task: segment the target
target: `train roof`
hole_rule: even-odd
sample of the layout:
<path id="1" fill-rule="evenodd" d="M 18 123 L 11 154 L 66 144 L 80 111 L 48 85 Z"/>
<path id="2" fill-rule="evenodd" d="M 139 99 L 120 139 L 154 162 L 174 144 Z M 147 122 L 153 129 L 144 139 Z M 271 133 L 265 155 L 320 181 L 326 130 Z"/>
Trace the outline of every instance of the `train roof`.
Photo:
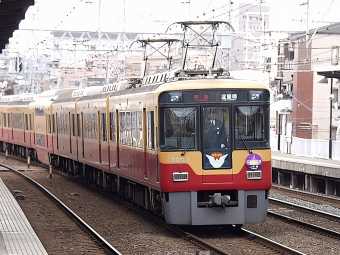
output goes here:
<path id="1" fill-rule="evenodd" d="M 97 95 L 97 94 L 101 93 L 102 90 L 104 86 L 91 86 L 83 89 L 75 90 L 74 90 L 72 94 L 72 98 L 77 98 L 85 96 Z"/>
<path id="2" fill-rule="evenodd" d="M 38 94 L 39 99 L 40 98 L 45 97 L 52 97 L 52 98 L 69 91 L 73 91 L 77 89 L 75 88 L 66 88 L 62 89 L 54 89 L 41 92 L 43 93 Z"/>
<path id="3" fill-rule="evenodd" d="M 224 79 L 198 79 L 194 80 L 183 80 L 167 82 L 160 84 L 148 85 L 140 87 L 128 89 L 111 93 L 109 97 L 116 97 L 122 95 L 153 92 L 160 93 L 164 91 L 172 91 L 177 90 L 175 91 L 184 90 L 202 90 L 225 89 L 223 90 L 230 89 L 267 89 L 266 85 L 262 83 L 258 82 L 244 80 Z"/>
<path id="4" fill-rule="evenodd" d="M 50 104 L 54 102 L 55 100 L 63 98 L 70 98 L 72 94 L 72 92 L 76 89 L 74 88 L 68 88 L 66 89 L 61 89 L 51 90 L 45 91 L 38 95 L 37 99 L 33 102 L 32 101 L 32 105 L 41 105 Z"/>
<path id="5" fill-rule="evenodd" d="M 8 95 L 6 96 L 2 96 L 0 99 L 0 103 L 8 104 L 8 103 L 16 101 L 15 102 L 21 101 L 23 99 L 19 96 L 21 95 Z"/>
<path id="6" fill-rule="evenodd" d="M 224 79 L 200 79 L 196 80 L 180 80 L 166 83 L 162 84 L 162 86 L 157 89 L 157 92 L 167 91 L 180 90 L 187 89 L 185 90 L 210 89 L 267 89 L 269 88 L 266 85 L 260 82 L 246 80 Z"/>

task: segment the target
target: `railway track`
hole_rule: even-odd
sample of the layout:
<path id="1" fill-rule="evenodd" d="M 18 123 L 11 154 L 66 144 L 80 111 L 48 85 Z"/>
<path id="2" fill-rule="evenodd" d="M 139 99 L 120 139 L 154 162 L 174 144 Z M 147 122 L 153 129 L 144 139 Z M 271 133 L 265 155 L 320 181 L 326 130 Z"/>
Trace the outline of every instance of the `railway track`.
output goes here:
<path id="1" fill-rule="evenodd" d="M 274 209 L 273 208 L 268 211 L 268 216 L 278 218 L 285 221 L 302 227 L 310 230 L 316 233 L 319 233 L 323 235 L 329 236 L 333 238 L 340 239 L 340 232 L 336 231 L 340 229 L 340 216 L 327 213 L 323 212 L 324 211 L 315 210 L 298 205 L 290 203 L 276 199 L 269 200 L 279 206 Z"/>
<path id="2" fill-rule="evenodd" d="M 298 190 L 296 189 L 292 189 L 285 187 L 273 184 L 272 187 L 271 191 L 274 192 L 278 192 L 279 194 L 289 196 L 295 198 L 304 200 L 318 204 L 320 204 L 332 206 L 336 208 L 340 208 L 340 197 L 326 195 Z"/>
<path id="3" fill-rule="evenodd" d="M 125 201 L 118 198 L 110 193 L 102 190 L 97 190 L 101 193 L 122 204 L 126 207 L 140 214 L 156 223 L 194 246 L 198 249 L 197 254 L 233 255 L 244 254 L 244 248 L 240 249 L 240 247 L 246 247 L 251 250 L 253 255 L 258 254 L 260 255 L 271 254 L 301 255 L 305 254 L 262 236 L 242 228 L 235 226 L 231 228 L 224 228 L 221 233 L 219 225 L 208 230 L 210 232 L 218 232 L 224 237 L 230 238 L 230 236 L 233 236 L 233 246 L 230 241 L 228 246 L 224 246 L 225 240 L 220 241 L 221 236 L 213 240 L 198 236 L 201 231 L 196 235 L 195 232 L 195 227 L 188 227 L 188 231 L 180 226 L 175 226 L 167 224 L 164 220 L 153 214 L 139 207 L 137 207 Z M 88 186 L 88 183 L 84 183 L 77 178 L 71 178 Z M 65 173 L 59 173 L 65 176 L 71 177 Z M 200 226 L 199 228 L 207 229 L 204 227 Z M 206 234 L 208 232 L 202 231 Z"/>
<path id="4" fill-rule="evenodd" d="M 76 231 L 77 240 L 88 240 L 82 244 L 81 243 L 82 249 L 91 251 L 96 254 L 106 254 L 121 255 L 121 253 L 117 250 L 102 237 L 94 230 L 80 217 L 76 214 L 60 200 L 50 192 L 42 185 L 28 176 L 17 169 L 7 165 L 0 163 L 1 167 L 9 170 L 25 179 L 29 183 L 37 189 L 39 189 L 45 196 L 49 198 L 52 203 L 57 206 L 46 204 L 47 199 L 44 199 L 44 206 L 58 208 L 59 210 L 53 212 L 53 210 L 49 211 L 57 215 L 62 211 L 64 213 L 74 222 L 81 228 Z M 26 196 L 22 194 L 22 191 L 18 190 L 14 190 L 14 197 L 18 199 L 26 199 Z M 92 243 L 87 241 L 92 239 Z M 39 200 L 43 200 L 40 197 Z M 55 216 L 49 215 L 51 217 Z M 62 228 L 65 230 L 65 227 Z M 62 231 L 59 232 L 62 234 Z M 54 218 L 58 218 L 57 216 Z"/>
<path id="5" fill-rule="evenodd" d="M 114 199 L 125 207 L 132 209 L 145 217 L 173 234 L 181 239 L 183 243 L 182 244 L 186 250 L 188 246 L 190 250 L 195 250 L 196 254 L 206 254 L 203 252 L 208 252 L 211 254 L 218 254 L 231 255 L 244 254 L 244 248 L 239 247 L 245 247 L 252 250 L 252 254 L 304 254 L 276 242 L 274 242 L 269 239 L 243 229 L 236 229 L 234 228 L 226 230 L 222 235 L 221 231 L 221 236 L 216 236 L 211 240 L 197 235 L 191 230 L 184 230 L 177 227 L 166 224 L 164 221 L 144 210 L 124 201 L 118 200 L 118 198 L 104 191 L 100 191 L 95 187 L 91 187 L 94 191 L 103 193 L 110 198 L 110 200 Z M 56 172 L 57 176 L 61 176 L 71 178 L 71 177 L 65 173 L 53 170 L 53 175 L 52 179 L 56 178 Z M 211 229 L 208 233 L 217 233 L 218 226 L 215 230 Z M 78 182 L 82 181 L 77 178 L 72 177 L 72 180 Z M 227 246 L 225 244 L 226 236 L 230 241 Z M 34 166 L 32 165 L 30 169 L 34 172 Z M 22 167 L 21 170 L 26 170 L 26 167 Z"/>

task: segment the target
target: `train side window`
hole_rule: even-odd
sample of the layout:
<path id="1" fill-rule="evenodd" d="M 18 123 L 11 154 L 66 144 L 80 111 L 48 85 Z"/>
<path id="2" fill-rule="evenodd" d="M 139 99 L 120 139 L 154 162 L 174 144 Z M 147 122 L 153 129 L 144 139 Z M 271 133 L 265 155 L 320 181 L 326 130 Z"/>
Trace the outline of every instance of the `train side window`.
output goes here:
<path id="1" fill-rule="evenodd" d="M 78 137 L 81 137 L 81 115 L 79 114 L 77 114 L 77 123 Z"/>
<path id="2" fill-rule="evenodd" d="M 69 125 L 68 114 L 64 114 L 64 133 L 65 135 L 69 135 L 69 128 L 68 130 Z"/>
<path id="3" fill-rule="evenodd" d="M 93 113 L 92 116 L 93 132 L 92 140 L 93 139 L 97 139 L 98 137 L 98 117 L 96 113 Z"/>
<path id="4" fill-rule="evenodd" d="M 116 140 L 116 131 L 115 116 L 115 112 L 110 112 L 110 141 L 115 142 Z"/>
<path id="5" fill-rule="evenodd" d="M 119 139 L 120 137 L 119 142 L 122 144 L 126 144 L 126 117 L 125 112 L 120 112 L 119 117 L 120 117 L 119 120 L 119 130 L 120 134 Z"/>
<path id="6" fill-rule="evenodd" d="M 72 136 L 76 136 L 76 131 L 75 118 L 75 114 L 71 114 L 72 129 Z"/>
<path id="7" fill-rule="evenodd" d="M 7 114 L 8 122 L 8 126 L 10 129 L 11 125 L 10 118 L 10 113 Z"/>
<path id="8" fill-rule="evenodd" d="M 132 145 L 132 135 L 131 133 L 132 129 L 131 116 L 131 112 L 126 112 L 126 139 L 127 145 Z"/>
<path id="9" fill-rule="evenodd" d="M 14 113 L 12 114 L 13 122 L 13 128 L 18 129 L 22 129 L 22 115 L 20 114 Z"/>
<path id="10" fill-rule="evenodd" d="M 49 113 L 47 116 L 47 125 L 48 133 L 51 133 L 51 117 Z"/>
<path id="11" fill-rule="evenodd" d="M 131 126 L 132 146 L 136 147 L 137 145 L 137 124 L 136 117 L 137 111 L 136 113 L 135 111 L 131 113 Z"/>
<path id="12" fill-rule="evenodd" d="M 143 144 L 143 124 L 142 115 L 142 111 L 138 111 L 137 114 L 137 124 L 136 122 L 137 126 L 136 128 L 137 130 L 137 147 L 142 148 Z"/>
<path id="13" fill-rule="evenodd" d="M 34 114 L 30 114 L 30 130 L 33 130 L 33 124 Z"/>
<path id="14" fill-rule="evenodd" d="M 151 149 L 155 149 L 154 129 L 154 111 L 148 111 L 147 118 L 147 130 L 148 130 L 147 134 L 148 148 Z"/>
<path id="15" fill-rule="evenodd" d="M 7 127 L 7 122 L 6 113 L 3 113 L 3 123 L 4 121 L 3 126 L 6 127 Z"/>
<path id="16" fill-rule="evenodd" d="M 101 133 L 102 141 L 107 141 L 107 135 L 106 120 L 106 113 L 101 113 Z"/>
<path id="17" fill-rule="evenodd" d="M 25 130 L 29 130 L 28 121 L 28 114 L 25 114 Z"/>
<path id="18" fill-rule="evenodd" d="M 84 139 L 85 137 L 86 139 L 86 114 L 84 113 L 82 113 L 81 117 L 82 115 L 82 130 L 83 134 L 82 134 Z"/>
<path id="19" fill-rule="evenodd" d="M 52 114 L 52 122 L 53 120 L 52 127 L 52 132 L 55 133 L 56 131 L 55 122 L 56 124 L 55 118 L 55 114 Z"/>

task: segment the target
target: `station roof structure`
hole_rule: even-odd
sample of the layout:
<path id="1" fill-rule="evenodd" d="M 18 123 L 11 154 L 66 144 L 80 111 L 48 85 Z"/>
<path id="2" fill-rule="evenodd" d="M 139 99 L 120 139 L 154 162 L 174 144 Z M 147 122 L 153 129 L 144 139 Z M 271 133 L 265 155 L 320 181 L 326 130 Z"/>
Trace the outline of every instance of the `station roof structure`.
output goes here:
<path id="1" fill-rule="evenodd" d="M 25 18 L 25 14 L 30 5 L 34 5 L 35 0 L 1 0 L 0 3 L 0 50 L 5 49 L 5 45 L 9 42 L 9 38 L 13 36 L 13 32 L 19 28 L 19 23 Z"/>
<path id="2" fill-rule="evenodd" d="M 340 80 L 340 70 L 332 70 L 330 71 L 321 71 L 317 72 L 317 74 L 325 77 L 326 78 L 335 78 Z"/>

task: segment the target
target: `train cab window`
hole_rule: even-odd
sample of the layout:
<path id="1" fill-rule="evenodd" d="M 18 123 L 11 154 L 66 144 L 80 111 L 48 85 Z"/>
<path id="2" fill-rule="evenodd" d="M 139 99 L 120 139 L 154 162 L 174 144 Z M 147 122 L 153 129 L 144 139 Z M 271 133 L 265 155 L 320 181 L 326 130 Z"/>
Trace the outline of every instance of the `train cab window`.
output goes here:
<path id="1" fill-rule="evenodd" d="M 148 111 L 147 116 L 147 136 L 148 148 L 151 149 L 155 149 L 155 145 L 154 128 L 154 111 Z"/>
<path id="2" fill-rule="evenodd" d="M 196 107 L 184 107 L 180 108 L 164 108 L 160 109 L 160 150 L 198 150 L 197 136 L 195 136 L 197 124 L 197 111 Z"/>
<path id="3" fill-rule="evenodd" d="M 248 106 L 241 106 L 235 107 L 235 149 L 243 149 L 270 148 L 269 139 L 269 106 Z"/>
<path id="4" fill-rule="evenodd" d="M 110 141 L 115 142 L 116 140 L 116 127 L 115 118 L 115 114 L 114 112 L 110 112 Z"/>
<path id="5" fill-rule="evenodd" d="M 203 110 L 203 143 L 204 149 L 217 149 L 221 150 L 222 149 L 226 150 L 230 147 L 229 144 L 230 122 L 229 107 L 204 107 Z"/>

